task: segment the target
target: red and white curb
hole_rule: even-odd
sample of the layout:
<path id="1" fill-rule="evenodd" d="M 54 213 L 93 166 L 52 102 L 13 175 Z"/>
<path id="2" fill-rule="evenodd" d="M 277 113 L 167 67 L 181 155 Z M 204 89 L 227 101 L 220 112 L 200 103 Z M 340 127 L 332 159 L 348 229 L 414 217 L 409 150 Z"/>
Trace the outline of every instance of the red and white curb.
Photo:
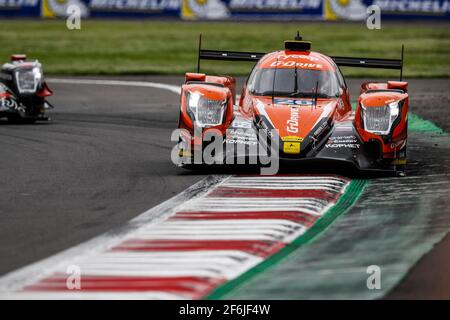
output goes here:
<path id="1" fill-rule="evenodd" d="M 306 231 L 333 205 L 344 192 L 351 180 L 340 176 L 285 175 L 281 176 L 239 176 L 209 177 L 175 197 L 141 215 L 119 230 L 113 231 L 60 254 L 11 273 L 0 279 L 0 299 L 200 299 L 222 284 L 237 277 L 276 253 Z M 67 281 L 69 276 L 66 272 L 69 266 L 77 266 L 81 272 L 80 289 L 68 290 Z"/>

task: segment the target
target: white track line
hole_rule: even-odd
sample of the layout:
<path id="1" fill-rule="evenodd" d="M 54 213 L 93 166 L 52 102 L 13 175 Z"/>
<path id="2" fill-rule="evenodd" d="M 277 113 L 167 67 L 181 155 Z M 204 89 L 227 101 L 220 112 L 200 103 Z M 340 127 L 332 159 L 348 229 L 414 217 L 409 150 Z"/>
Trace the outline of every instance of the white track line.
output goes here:
<path id="1" fill-rule="evenodd" d="M 92 85 L 98 85 L 121 86 L 144 87 L 160 89 L 166 90 L 180 95 L 181 87 L 179 86 L 161 83 L 152 82 L 144 81 L 132 81 L 114 80 L 92 79 L 81 79 L 59 78 L 50 78 L 45 81 L 49 83 L 64 84 L 69 84 Z"/>

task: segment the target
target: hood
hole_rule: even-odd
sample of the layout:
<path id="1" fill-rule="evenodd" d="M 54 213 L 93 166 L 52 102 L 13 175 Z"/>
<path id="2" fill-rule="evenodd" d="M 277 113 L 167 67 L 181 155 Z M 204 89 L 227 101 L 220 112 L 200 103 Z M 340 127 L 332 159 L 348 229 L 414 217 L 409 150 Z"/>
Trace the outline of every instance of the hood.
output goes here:
<path id="1" fill-rule="evenodd" d="M 324 122 L 321 120 L 332 118 L 336 109 L 337 99 L 318 99 L 316 107 L 312 99 L 275 98 L 272 105 L 272 98 L 254 98 L 255 111 L 259 117 L 265 118 L 273 128 L 277 129 L 282 140 L 287 137 L 305 139 L 313 130 L 317 130 L 318 124 Z"/>

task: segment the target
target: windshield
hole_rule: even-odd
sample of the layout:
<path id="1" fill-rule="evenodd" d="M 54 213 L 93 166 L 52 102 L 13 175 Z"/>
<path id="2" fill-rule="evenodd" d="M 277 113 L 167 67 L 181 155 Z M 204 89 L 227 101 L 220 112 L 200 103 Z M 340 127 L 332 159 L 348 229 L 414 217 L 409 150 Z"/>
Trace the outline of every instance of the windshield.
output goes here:
<path id="1" fill-rule="evenodd" d="M 339 96 L 339 87 L 338 80 L 334 71 L 316 70 L 296 68 L 256 68 L 253 72 L 249 79 L 248 88 L 252 94 L 265 96 L 270 95 L 274 95 L 284 97 L 294 97 L 303 98 L 314 97 L 317 85 L 317 96 L 320 98 L 330 98 Z"/>

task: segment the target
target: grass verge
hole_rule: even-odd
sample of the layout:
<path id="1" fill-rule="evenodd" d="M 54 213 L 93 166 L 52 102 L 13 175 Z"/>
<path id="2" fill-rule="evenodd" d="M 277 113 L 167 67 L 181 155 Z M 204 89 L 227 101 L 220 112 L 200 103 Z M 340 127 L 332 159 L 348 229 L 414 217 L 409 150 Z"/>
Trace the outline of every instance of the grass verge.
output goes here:
<path id="1" fill-rule="evenodd" d="M 0 24 L 0 61 L 6 61 L 11 53 L 27 53 L 29 57 L 37 58 L 42 61 L 47 74 L 179 74 L 195 70 L 196 62 L 198 34 L 204 33 L 204 48 L 265 52 L 280 49 L 285 39 L 291 39 L 299 29 L 306 39 L 312 40 L 314 49 L 331 55 L 358 56 L 388 58 L 399 58 L 401 45 L 405 43 L 405 77 L 450 77 L 450 24 L 441 25 L 410 23 L 406 24 L 392 23 L 384 23 L 381 30 L 368 30 L 363 23 L 344 23 L 308 22 L 294 23 L 243 23 L 231 22 L 199 23 L 172 21 L 136 21 L 90 20 L 82 22 L 82 29 L 69 31 L 62 20 L 49 21 L 29 20 L 2 20 Z M 229 63 L 204 62 L 205 69 L 210 72 L 237 75 L 246 75 L 252 66 L 247 62 Z M 348 69 L 343 72 L 349 76 L 370 76 L 397 77 L 398 73 L 394 71 L 357 69 Z"/>

